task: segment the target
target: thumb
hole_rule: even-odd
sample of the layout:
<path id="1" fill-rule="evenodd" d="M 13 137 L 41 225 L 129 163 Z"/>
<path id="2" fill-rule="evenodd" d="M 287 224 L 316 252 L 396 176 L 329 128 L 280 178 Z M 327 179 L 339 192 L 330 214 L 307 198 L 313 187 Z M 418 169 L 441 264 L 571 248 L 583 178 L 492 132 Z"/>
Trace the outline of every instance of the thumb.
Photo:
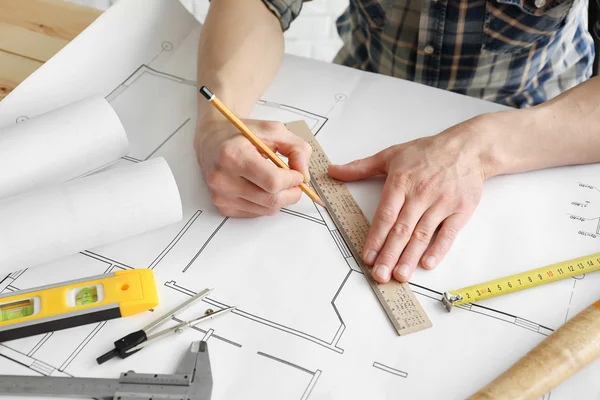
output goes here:
<path id="1" fill-rule="evenodd" d="M 368 178 L 380 174 L 385 174 L 385 159 L 381 152 L 372 156 L 365 158 L 356 160 L 350 163 L 343 165 L 333 165 L 329 167 L 329 171 L 330 176 L 341 181 L 353 181 Z"/>

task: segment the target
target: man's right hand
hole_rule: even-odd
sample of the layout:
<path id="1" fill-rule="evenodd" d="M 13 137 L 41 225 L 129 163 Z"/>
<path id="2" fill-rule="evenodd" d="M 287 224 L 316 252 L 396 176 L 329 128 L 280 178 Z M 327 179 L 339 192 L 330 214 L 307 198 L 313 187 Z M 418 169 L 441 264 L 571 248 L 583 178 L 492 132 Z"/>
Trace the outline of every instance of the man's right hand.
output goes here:
<path id="1" fill-rule="evenodd" d="M 251 217 L 274 215 L 282 208 L 298 202 L 302 195 L 299 185 L 310 180 L 308 165 L 311 153 L 310 145 L 288 130 L 282 123 L 270 121 L 244 120 L 245 124 L 266 144 L 274 151 L 288 157 L 289 170 L 281 169 L 266 158 L 228 121 L 224 119 L 198 124 L 194 145 L 197 157 L 205 180 L 210 189 L 211 199 L 221 214 L 232 217 Z"/>

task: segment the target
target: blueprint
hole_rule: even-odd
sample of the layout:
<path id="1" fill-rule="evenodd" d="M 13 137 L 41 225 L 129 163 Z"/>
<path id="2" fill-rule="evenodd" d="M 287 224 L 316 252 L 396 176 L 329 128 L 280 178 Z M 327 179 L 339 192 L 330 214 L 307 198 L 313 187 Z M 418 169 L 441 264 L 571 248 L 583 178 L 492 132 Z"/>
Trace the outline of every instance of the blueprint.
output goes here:
<path id="1" fill-rule="evenodd" d="M 399 338 L 327 213 L 306 198 L 272 217 L 245 219 L 223 218 L 212 205 L 192 148 L 197 100 L 195 76 L 196 44 L 201 27 L 177 1 L 132 0 L 118 3 L 0 103 L 0 128 L 97 93 L 105 97 L 121 119 L 130 143 L 130 152 L 116 163 L 126 166 L 162 156 L 170 165 L 182 198 L 182 222 L 39 266 L 24 265 L 0 281 L 0 293 L 131 268 L 152 268 L 158 283 L 160 305 L 152 312 L 0 344 L 0 374 L 113 377 L 124 371 L 172 373 L 192 340 L 208 340 L 214 379 L 213 399 L 463 399 L 488 383 L 566 321 L 598 298 L 600 275 L 580 276 L 446 312 L 440 301 L 442 292 L 509 274 L 596 252 L 600 247 L 600 165 L 569 167 L 494 178 L 485 183 L 482 201 L 445 260 L 433 271 L 417 270 L 410 284 L 434 325 L 429 329 Z M 253 110 L 252 117 L 286 122 L 304 120 L 334 163 L 342 163 L 374 153 L 390 145 L 433 134 L 477 114 L 501 110 L 501 106 L 391 78 L 286 55 L 275 80 Z M 236 306 L 237 310 L 153 345 L 128 358 L 97 365 L 94 359 L 112 348 L 113 341 L 134 331 L 205 288 L 216 288 L 202 303 L 174 319 L 171 324 L 203 314 L 205 310 Z M 544 396 L 544 400 L 600 398 L 600 363 L 596 362 Z M 384 180 L 375 179 L 348 185 L 368 219 L 372 219 Z"/>

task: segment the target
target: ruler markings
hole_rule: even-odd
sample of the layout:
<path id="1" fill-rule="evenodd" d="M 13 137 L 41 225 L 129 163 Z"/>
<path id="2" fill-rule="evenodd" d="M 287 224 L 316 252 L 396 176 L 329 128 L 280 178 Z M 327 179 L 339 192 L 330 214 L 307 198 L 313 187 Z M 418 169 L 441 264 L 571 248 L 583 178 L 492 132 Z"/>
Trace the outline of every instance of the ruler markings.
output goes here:
<path id="1" fill-rule="evenodd" d="M 366 218 L 345 184 L 330 177 L 327 170 L 331 162 L 304 122 L 288 124 L 288 128 L 308 142 L 312 148 L 312 154 L 309 167 L 313 186 L 325 204 L 330 216 L 372 289 L 399 335 L 404 335 L 431 327 L 432 323 L 408 284 L 392 280 L 384 284 L 380 284 L 373 279 L 369 268 L 362 262 L 361 251 L 364 245 L 370 226 Z"/>

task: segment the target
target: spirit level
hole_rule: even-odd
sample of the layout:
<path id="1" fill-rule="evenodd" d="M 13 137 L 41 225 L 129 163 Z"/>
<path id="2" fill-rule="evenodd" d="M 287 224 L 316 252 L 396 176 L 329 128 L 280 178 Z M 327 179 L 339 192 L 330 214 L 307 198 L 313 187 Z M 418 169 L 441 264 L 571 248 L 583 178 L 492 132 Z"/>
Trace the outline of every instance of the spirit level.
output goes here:
<path id="1" fill-rule="evenodd" d="M 442 301 L 448 311 L 451 311 L 452 307 L 467 303 L 470 303 L 526 289 L 575 276 L 595 271 L 600 269 L 600 252 L 589 255 L 549 265 L 528 271 L 500 278 L 444 293 Z"/>
<path id="2" fill-rule="evenodd" d="M 151 309 L 159 303 L 153 271 L 149 269 L 132 269 L 101 275 L 0 295 L 0 342 L 21 338 L 106 320 L 133 315 Z"/>

